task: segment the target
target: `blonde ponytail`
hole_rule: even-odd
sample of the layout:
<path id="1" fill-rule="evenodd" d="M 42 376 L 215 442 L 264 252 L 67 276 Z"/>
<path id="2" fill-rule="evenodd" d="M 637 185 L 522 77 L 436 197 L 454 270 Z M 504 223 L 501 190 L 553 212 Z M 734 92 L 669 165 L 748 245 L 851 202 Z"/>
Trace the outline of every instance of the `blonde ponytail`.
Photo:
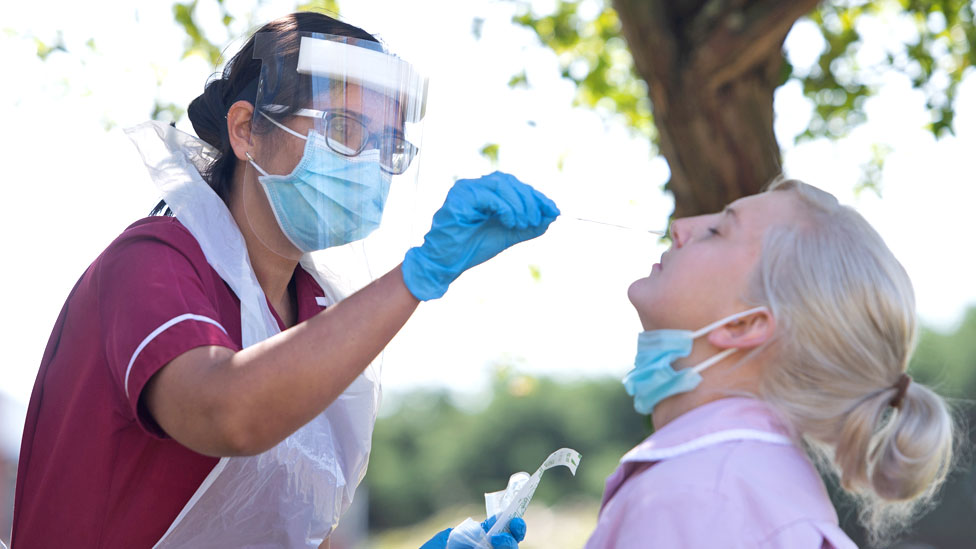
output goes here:
<path id="1" fill-rule="evenodd" d="M 953 421 L 941 397 L 922 385 L 913 382 L 909 387 L 902 405 L 893 414 L 885 430 L 881 432 L 873 454 L 871 484 L 874 490 L 880 497 L 891 500 L 908 500 L 924 495 L 930 496 L 939 486 L 952 460 L 952 445 L 942 443 L 952 438 Z"/>
<path id="2" fill-rule="evenodd" d="M 904 376 L 914 346 L 916 333 L 914 293 L 906 272 L 873 228 L 853 209 L 840 205 L 832 195 L 798 181 L 777 180 L 769 190 L 794 192 L 802 213 L 794 226 L 772 228 L 767 234 L 748 300 L 768 306 L 777 320 L 778 332 L 770 346 L 777 360 L 764 371 L 760 396 L 775 408 L 813 452 L 815 460 L 838 476 L 841 486 L 858 501 L 860 518 L 874 544 L 892 537 L 931 499 L 943 482 L 952 462 L 954 425 L 945 401 L 934 392 Z"/>

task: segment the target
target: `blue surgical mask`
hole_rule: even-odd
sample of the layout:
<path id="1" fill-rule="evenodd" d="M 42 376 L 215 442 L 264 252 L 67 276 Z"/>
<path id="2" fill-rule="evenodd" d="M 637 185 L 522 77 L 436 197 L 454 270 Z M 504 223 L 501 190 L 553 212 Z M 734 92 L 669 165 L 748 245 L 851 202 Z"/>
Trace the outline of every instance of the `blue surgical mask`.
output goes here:
<path id="1" fill-rule="evenodd" d="M 634 367 L 622 380 L 628 395 L 633 396 L 635 410 L 642 414 L 651 414 L 658 403 L 670 396 L 691 391 L 700 384 L 702 371 L 738 350 L 734 348 L 726 349 L 695 366 L 676 370 L 671 365 L 680 358 L 687 357 L 691 352 L 694 340 L 705 335 L 727 323 L 767 308 L 757 307 L 725 318 L 696 331 L 669 329 L 654 330 L 641 332 L 638 336 L 638 349 Z"/>
<path id="2" fill-rule="evenodd" d="M 303 156 L 289 175 L 269 175 L 248 155 L 249 162 L 262 174 L 258 180 L 264 189 L 274 214 L 282 231 L 299 251 L 308 252 L 342 245 L 365 238 L 379 226 L 390 187 L 391 175 L 381 169 L 378 150 L 367 150 L 354 157 L 344 156 L 331 150 L 321 133 L 310 131 L 308 137 L 295 134 L 307 140 Z"/>

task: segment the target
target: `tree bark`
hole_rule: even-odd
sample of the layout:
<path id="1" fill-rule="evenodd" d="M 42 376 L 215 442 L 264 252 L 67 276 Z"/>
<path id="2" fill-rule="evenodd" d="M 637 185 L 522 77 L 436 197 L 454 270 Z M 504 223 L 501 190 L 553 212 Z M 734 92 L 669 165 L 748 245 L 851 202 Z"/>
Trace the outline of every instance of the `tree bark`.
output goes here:
<path id="1" fill-rule="evenodd" d="M 783 63 L 782 44 L 793 23 L 816 6 L 819 0 L 613 0 L 637 71 L 647 83 L 661 150 L 670 165 L 671 177 L 666 187 L 675 195 L 675 218 L 715 212 L 737 198 L 757 192 L 781 171 L 780 153 L 773 129 L 773 94 L 779 83 Z"/>

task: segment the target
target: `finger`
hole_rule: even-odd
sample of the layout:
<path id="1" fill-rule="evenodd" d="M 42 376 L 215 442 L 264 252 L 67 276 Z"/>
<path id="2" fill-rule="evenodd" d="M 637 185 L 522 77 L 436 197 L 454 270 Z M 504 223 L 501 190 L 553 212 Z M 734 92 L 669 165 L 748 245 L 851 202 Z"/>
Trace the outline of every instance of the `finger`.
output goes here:
<path id="1" fill-rule="evenodd" d="M 488 219 L 497 218 L 502 220 L 504 225 L 509 226 L 514 223 L 509 217 L 511 208 L 499 195 L 496 190 L 496 185 L 482 178 L 475 180 L 459 180 L 451 190 L 445 203 L 445 214 L 466 224 L 472 223 L 479 224 Z"/>
<path id="2" fill-rule="evenodd" d="M 526 205 L 526 226 L 534 226 L 540 224 L 543 218 L 544 212 L 542 205 L 537 196 L 539 193 L 531 187 L 523 184 L 519 189 L 521 193 L 523 201 Z"/>
<path id="3" fill-rule="evenodd" d="M 504 227 L 511 227 L 515 225 L 515 217 L 510 197 L 506 197 L 499 190 L 501 172 L 496 172 L 478 179 L 459 180 L 451 192 L 455 194 L 455 201 L 451 209 L 455 211 L 458 218 L 467 223 L 479 223 L 489 219 L 497 219 Z"/>
<path id="4" fill-rule="evenodd" d="M 501 220 L 505 226 L 515 227 L 520 229 L 539 224 L 544 214 L 540 209 L 538 200 L 535 195 L 536 191 L 531 187 L 512 175 L 501 172 L 494 172 L 489 177 L 495 191 L 504 202 L 510 206 L 513 212 L 513 218 Z"/>
<path id="5" fill-rule="evenodd" d="M 499 209 L 499 220 L 505 227 L 522 229 L 528 226 L 528 222 L 527 215 L 529 208 L 524 195 L 516 185 L 517 181 L 512 178 L 505 178 L 498 181 L 495 189 L 495 193 L 498 198 L 500 204 Z"/>
<path id="6" fill-rule="evenodd" d="M 510 534 L 504 533 L 491 536 L 491 545 L 493 549 L 518 549 L 518 543 Z"/>
<path id="7" fill-rule="evenodd" d="M 493 515 L 481 523 L 482 528 L 486 533 L 493 527 L 497 520 L 497 515 Z"/>
<path id="8" fill-rule="evenodd" d="M 518 195 L 522 209 L 520 228 L 537 225 L 541 222 L 545 211 L 542 207 L 539 197 L 544 196 L 532 187 L 514 178 L 510 179 L 509 184 L 514 192 Z"/>
<path id="9" fill-rule="evenodd" d="M 513 244 L 534 239 L 540 236 L 546 232 L 551 221 L 544 224 L 523 229 L 514 229 L 510 231 L 509 241 Z"/>
<path id="10" fill-rule="evenodd" d="M 517 542 L 521 542 L 525 537 L 527 526 L 524 520 L 519 517 L 515 517 L 509 523 L 509 529 L 513 537 Z"/>
<path id="11" fill-rule="evenodd" d="M 535 191 L 536 198 L 540 204 L 540 208 L 544 217 L 554 219 L 560 215 L 561 213 L 554 201 L 539 191 Z"/>
<path id="12" fill-rule="evenodd" d="M 445 548 L 452 529 L 448 528 L 438 533 L 423 545 L 419 549 L 441 549 Z"/>

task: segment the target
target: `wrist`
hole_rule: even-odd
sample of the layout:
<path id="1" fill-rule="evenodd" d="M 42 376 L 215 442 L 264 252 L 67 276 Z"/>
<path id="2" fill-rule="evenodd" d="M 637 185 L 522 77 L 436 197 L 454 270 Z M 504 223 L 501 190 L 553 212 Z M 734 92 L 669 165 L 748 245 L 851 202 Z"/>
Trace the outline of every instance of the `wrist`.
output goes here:
<path id="1" fill-rule="evenodd" d="M 421 247 L 414 247 L 407 252 L 401 265 L 401 271 L 404 284 L 409 292 L 417 299 L 421 301 L 427 301 L 443 297 L 450 283 L 457 277 L 427 258 Z"/>

